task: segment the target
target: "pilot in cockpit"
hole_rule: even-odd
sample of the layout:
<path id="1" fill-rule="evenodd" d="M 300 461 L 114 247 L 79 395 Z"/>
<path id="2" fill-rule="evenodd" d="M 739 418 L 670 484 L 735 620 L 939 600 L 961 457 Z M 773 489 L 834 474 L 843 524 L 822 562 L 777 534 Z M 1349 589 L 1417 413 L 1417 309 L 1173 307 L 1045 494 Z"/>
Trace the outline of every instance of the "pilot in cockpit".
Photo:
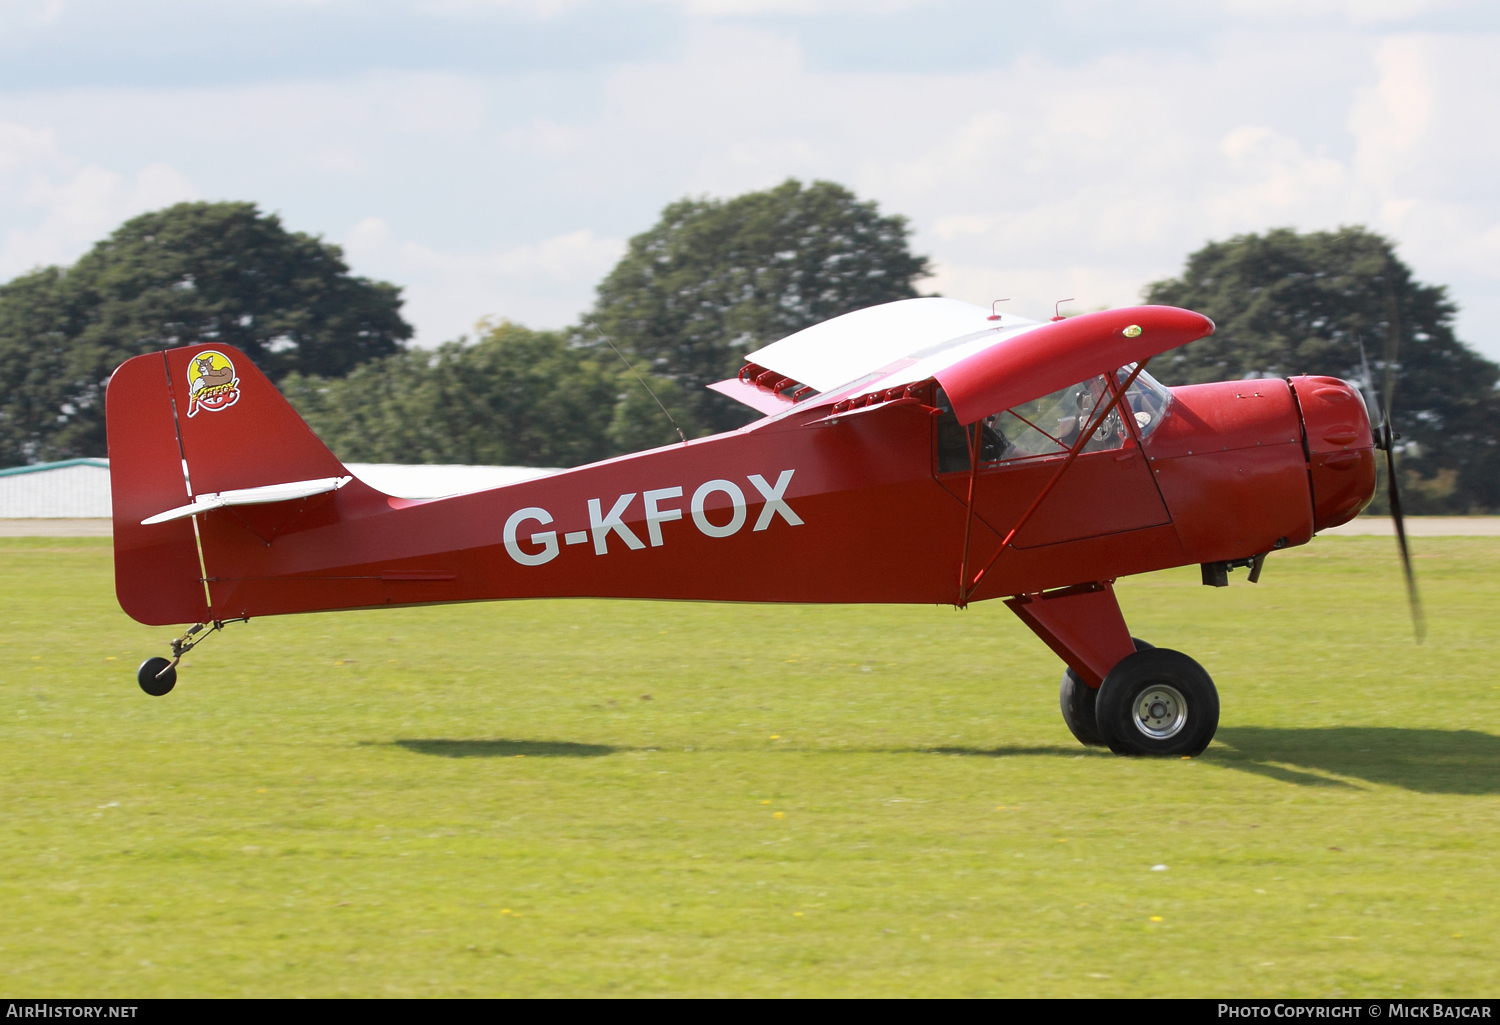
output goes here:
<path id="1" fill-rule="evenodd" d="M 1087 424 L 1094 405 L 1094 399 L 1086 383 L 1077 386 L 1073 396 L 1072 409 L 1065 409 L 1064 414 L 1058 417 L 1056 435 L 1063 448 L 1071 448 Z"/>
<path id="2" fill-rule="evenodd" d="M 1081 433 L 1108 399 L 1103 378 L 1096 377 L 1075 386 L 1073 401 L 1074 409 L 1059 417 L 1057 423 L 1057 439 L 1064 448 L 1072 448 Z M 1117 414 L 1113 410 L 1104 423 L 1100 425 L 1085 447 L 1086 452 L 1119 447 L 1123 440 L 1121 423 Z"/>

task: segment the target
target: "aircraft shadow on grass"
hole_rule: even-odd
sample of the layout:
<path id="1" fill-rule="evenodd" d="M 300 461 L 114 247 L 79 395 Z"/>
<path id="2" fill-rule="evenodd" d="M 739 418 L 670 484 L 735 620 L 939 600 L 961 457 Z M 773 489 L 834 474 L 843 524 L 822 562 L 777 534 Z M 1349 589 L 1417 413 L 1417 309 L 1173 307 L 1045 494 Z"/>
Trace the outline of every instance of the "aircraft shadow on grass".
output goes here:
<path id="1" fill-rule="evenodd" d="M 1215 743 L 1204 755 L 1205 760 L 1298 785 L 1333 787 L 1355 786 L 1347 780 L 1399 787 L 1416 792 L 1438 794 L 1500 794 L 1500 737 L 1473 730 L 1338 726 L 1296 729 L 1245 726 L 1219 728 Z"/>
<path id="2" fill-rule="evenodd" d="M 455 739 L 397 739 L 393 744 L 415 753 L 453 758 L 494 757 L 561 757 L 584 758 L 605 756 L 626 749 L 616 746 L 558 741 L 513 740 L 501 739 L 473 740 Z"/>
<path id="3" fill-rule="evenodd" d="M 1219 728 L 1215 742 L 1200 758 L 1210 763 L 1302 786 L 1359 789 L 1362 783 L 1395 786 L 1424 794 L 1500 794 L 1500 737 L 1473 730 L 1338 726 L 1297 729 L 1247 726 Z M 393 744 L 417 754 L 452 758 L 559 757 L 581 758 L 600 757 L 633 749 L 622 746 L 556 741 L 493 739 L 433 739 L 397 739 Z M 954 746 L 886 749 L 886 753 L 916 753 L 997 758 L 1029 756 L 1114 758 L 1106 750 L 1057 745 L 980 748 Z"/>
<path id="4" fill-rule="evenodd" d="M 1440 794 L 1500 794 L 1500 737 L 1478 731 L 1346 726 L 1308 728 L 1228 727 L 1219 728 L 1213 745 L 1200 757 L 1207 762 L 1302 786 L 1360 789 L 1359 782 L 1400 787 L 1416 792 Z M 917 749 L 925 753 L 982 757 L 1053 756 L 1115 757 L 1102 750 L 1057 746 L 1015 746 L 990 748 L 940 747 Z"/>
<path id="5" fill-rule="evenodd" d="M 980 748 L 953 746 L 925 747 L 898 749 L 885 749 L 885 753 L 901 753 L 934 754 L 954 756 L 999 758 L 1027 756 L 1116 757 L 1106 750 L 1073 746 L 1047 745 L 1017 746 L 1013 745 L 988 748 Z M 860 753 L 875 753 L 867 749 Z"/>
<path id="6" fill-rule="evenodd" d="M 1389 726 L 1321 726 L 1309 729 L 1279 729 L 1266 726 L 1221 726 L 1213 745 L 1202 756 L 1205 761 L 1298 785 L 1361 789 L 1360 782 L 1405 788 L 1424 794 L 1500 794 L 1500 737 L 1470 729 L 1400 729 Z M 960 755 L 972 758 L 1017 758 L 1028 755 L 1114 758 L 1100 747 L 1071 747 L 1039 744 L 1026 747 L 913 747 L 909 752 L 927 755 Z"/>

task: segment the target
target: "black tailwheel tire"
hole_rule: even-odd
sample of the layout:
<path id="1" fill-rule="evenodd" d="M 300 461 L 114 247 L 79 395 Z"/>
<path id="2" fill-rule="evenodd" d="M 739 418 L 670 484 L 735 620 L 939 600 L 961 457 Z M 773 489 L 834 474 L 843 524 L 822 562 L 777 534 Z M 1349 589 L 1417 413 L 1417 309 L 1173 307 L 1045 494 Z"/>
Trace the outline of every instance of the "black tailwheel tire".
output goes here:
<path id="1" fill-rule="evenodd" d="M 172 664 L 168 659 L 158 656 L 149 658 L 142 663 L 138 670 L 137 677 L 139 685 L 144 692 L 152 696 L 162 696 L 170 692 L 175 686 L 177 676 L 176 667 L 166 668 Z"/>
<path id="2" fill-rule="evenodd" d="M 1091 688 L 1070 667 L 1065 669 L 1061 683 L 1059 698 L 1063 720 L 1074 737 L 1081 743 L 1087 746 L 1103 747 L 1107 745 L 1098 728 L 1096 716 L 1096 700 L 1099 689 Z M 1136 651 L 1151 650 L 1154 646 L 1137 638 L 1132 638 Z"/>
<path id="3" fill-rule="evenodd" d="M 1148 649 L 1128 656 L 1113 668 L 1100 687 L 1096 700 L 1096 723 L 1100 734 L 1113 753 L 1124 755 L 1197 756 L 1209 745 L 1217 729 L 1220 707 L 1216 688 L 1209 674 L 1190 656 L 1168 649 Z"/>

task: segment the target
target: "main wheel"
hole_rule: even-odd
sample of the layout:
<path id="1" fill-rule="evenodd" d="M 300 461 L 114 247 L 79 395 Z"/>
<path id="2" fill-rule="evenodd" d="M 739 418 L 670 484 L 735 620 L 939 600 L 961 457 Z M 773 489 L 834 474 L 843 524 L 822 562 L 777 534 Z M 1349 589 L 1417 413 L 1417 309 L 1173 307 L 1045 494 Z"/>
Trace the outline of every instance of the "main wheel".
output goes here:
<path id="1" fill-rule="evenodd" d="M 1103 747 L 1107 745 L 1099 731 L 1096 716 L 1096 703 L 1098 689 L 1089 687 L 1070 667 L 1065 669 L 1061 682 L 1059 699 L 1063 719 L 1069 730 L 1079 742 L 1087 746 Z M 1132 638 L 1136 651 L 1150 650 L 1154 646 L 1137 638 Z"/>
<path id="2" fill-rule="evenodd" d="M 1096 700 L 1096 723 L 1100 736 L 1115 754 L 1130 755 L 1193 756 L 1201 753 L 1210 743 L 1217 728 L 1220 708 L 1217 692 L 1210 675 L 1195 660 L 1182 653 L 1168 649 L 1148 649 L 1128 656 L 1114 667 L 1101 685 Z"/>
<path id="3" fill-rule="evenodd" d="M 162 696 L 170 692 L 175 686 L 177 675 L 175 667 L 167 668 L 171 664 L 168 659 L 159 656 L 149 658 L 142 663 L 137 674 L 138 684 L 144 692 L 152 696 Z"/>

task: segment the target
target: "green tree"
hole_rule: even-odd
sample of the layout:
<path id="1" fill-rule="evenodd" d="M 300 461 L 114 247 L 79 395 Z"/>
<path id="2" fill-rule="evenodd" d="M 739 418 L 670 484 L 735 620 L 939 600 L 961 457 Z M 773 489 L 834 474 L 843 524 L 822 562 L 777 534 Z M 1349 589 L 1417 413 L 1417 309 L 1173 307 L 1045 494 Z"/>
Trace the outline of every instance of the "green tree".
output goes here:
<path id="1" fill-rule="evenodd" d="M 75 296 L 64 286 L 64 272 L 55 266 L 28 273 L 0 287 L 0 467 L 79 455 L 104 456 L 102 440 L 94 436 L 102 406 L 102 382 L 91 390 L 68 387 L 72 351 L 70 343 L 86 325 L 86 318 Z"/>
<path id="2" fill-rule="evenodd" d="M 929 261 L 908 251 L 909 228 L 903 216 L 881 216 L 874 201 L 860 202 L 852 192 L 832 182 L 789 180 L 774 188 L 726 200 L 685 199 L 667 206 L 656 226 L 630 240 L 628 252 L 598 288 L 598 299 L 588 321 L 656 375 L 674 380 L 682 390 L 682 404 L 704 431 L 722 431 L 741 426 L 754 416 L 742 406 L 704 388 L 739 371 L 745 352 L 832 317 L 871 305 L 918 296 L 914 283 L 930 273 Z M 577 336 L 584 344 L 597 344 L 591 332 Z"/>
<path id="3" fill-rule="evenodd" d="M 1170 384 L 1309 373 L 1359 379 L 1363 344 L 1378 386 L 1389 376 L 1394 423 L 1403 437 L 1399 449 L 1403 495 L 1410 512 L 1463 513 L 1500 510 L 1500 368 L 1456 339 L 1452 324 L 1455 308 L 1443 287 L 1418 283 L 1386 238 L 1355 225 L 1330 232 L 1298 233 L 1287 228 L 1211 243 L 1189 256 L 1182 276 L 1149 285 L 1145 301 L 1195 309 L 1216 321 L 1217 333 L 1157 359 L 1151 372 Z"/>
<path id="4" fill-rule="evenodd" d="M 400 315 L 401 297 L 396 286 L 351 276 L 338 247 L 302 233 L 287 232 L 276 215 L 262 215 L 252 203 L 183 203 L 129 220 L 67 270 L 54 267 L 37 270 L 0 287 L 0 465 L 104 454 L 103 391 L 111 372 L 124 360 L 155 349 L 205 342 L 227 343 L 243 350 L 275 381 L 293 371 L 330 376 L 342 375 L 367 360 L 397 352 L 413 332 Z"/>
<path id="5" fill-rule="evenodd" d="M 345 461 L 571 466 L 677 440 L 663 412 L 633 378 L 592 351 L 569 345 L 563 332 L 533 331 L 508 322 L 486 325 L 476 343 L 449 342 L 432 351 L 409 350 L 363 364 L 342 378 L 330 379 L 294 374 L 285 381 L 282 389 L 321 438 Z M 658 391 L 673 395 L 671 382 L 653 382 Z"/>

